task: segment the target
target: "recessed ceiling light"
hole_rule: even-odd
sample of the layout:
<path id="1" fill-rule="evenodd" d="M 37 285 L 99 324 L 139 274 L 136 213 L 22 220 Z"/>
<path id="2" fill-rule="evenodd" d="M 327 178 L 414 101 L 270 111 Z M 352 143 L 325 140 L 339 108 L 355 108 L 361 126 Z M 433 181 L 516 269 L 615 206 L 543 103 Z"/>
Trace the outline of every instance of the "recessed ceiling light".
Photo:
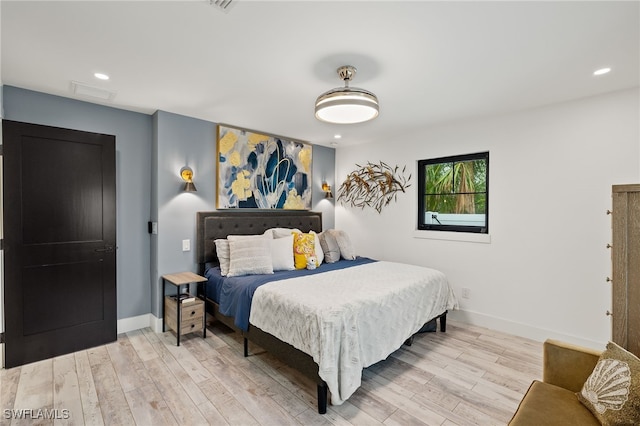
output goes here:
<path id="1" fill-rule="evenodd" d="M 606 67 L 597 70 L 593 72 L 593 75 L 596 76 L 603 75 L 609 73 L 611 70 L 611 68 Z"/>
<path id="2" fill-rule="evenodd" d="M 95 77 L 101 80 L 109 80 L 109 76 L 103 73 L 99 73 L 97 72 L 93 74 Z"/>
<path id="3" fill-rule="evenodd" d="M 340 139 L 342 136 L 339 134 L 335 134 L 334 137 L 336 139 Z"/>

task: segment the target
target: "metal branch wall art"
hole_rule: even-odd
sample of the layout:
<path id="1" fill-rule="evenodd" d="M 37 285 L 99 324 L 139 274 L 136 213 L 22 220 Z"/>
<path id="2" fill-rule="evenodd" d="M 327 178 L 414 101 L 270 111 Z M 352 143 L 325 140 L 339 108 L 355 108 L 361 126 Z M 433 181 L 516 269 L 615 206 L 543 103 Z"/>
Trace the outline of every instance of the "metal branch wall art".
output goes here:
<path id="1" fill-rule="evenodd" d="M 411 174 L 405 178 L 404 174 L 406 170 L 406 166 L 404 166 L 399 174 L 397 165 L 393 168 L 382 161 L 378 164 L 368 162 L 365 166 L 356 165 L 358 169 L 350 173 L 340 187 L 337 201 L 349 203 L 351 206 L 364 208 L 366 206 L 375 208 L 378 213 L 393 200 L 397 202 L 397 196 L 398 192 L 405 192 L 406 188 L 410 187 Z"/>

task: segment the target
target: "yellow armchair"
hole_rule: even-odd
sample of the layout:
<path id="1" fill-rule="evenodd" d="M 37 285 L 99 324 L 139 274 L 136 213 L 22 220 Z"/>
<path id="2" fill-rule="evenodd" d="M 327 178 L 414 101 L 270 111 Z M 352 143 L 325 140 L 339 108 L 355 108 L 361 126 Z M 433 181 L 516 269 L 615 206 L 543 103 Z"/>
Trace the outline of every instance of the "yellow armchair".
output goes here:
<path id="1" fill-rule="evenodd" d="M 534 380 L 521 402 L 509 425 L 514 426 L 537 426 L 600 425 L 599 421 L 591 413 L 577 398 L 575 393 L 580 391 L 584 383 L 593 370 L 602 352 L 554 340 L 549 339 L 543 343 L 543 381 Z"/>

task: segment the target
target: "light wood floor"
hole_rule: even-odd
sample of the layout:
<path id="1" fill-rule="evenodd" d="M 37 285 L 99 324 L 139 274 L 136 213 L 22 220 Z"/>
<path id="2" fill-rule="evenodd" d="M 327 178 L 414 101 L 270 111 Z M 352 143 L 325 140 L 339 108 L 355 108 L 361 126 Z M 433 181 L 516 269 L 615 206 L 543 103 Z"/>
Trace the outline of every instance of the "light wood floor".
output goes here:
<path id="1" fill-rule="evenodd" d="M 541 343 L 477 327 L 449 321 L 446 333 L 426 333 L 418 335 L 411 347 L 404 346 L 387 359 L 365 370 L 361 388 L 341 406 L 329 406 L 326 415 L 317 414 L 315 384 L 288 368 L 254 345 L 250 345 L 251 357 L 242 357 L 242 342 L 238 336 L 221 325 L 210 325 L 206 340 L 195 334 L 183 337 L 180 347 L 175 346 L 175 336 L 169 332 L 158 334 L 146 329 L 120 335 L 115 343 L 6 370 L 0 370 L 0 424 L 149 425 L 177 424 L 182 425 L 212 424 L 217 425 L 325 425 L 506 425 L 532 380 L 541 377 Z M 19 420 L 13 410 L 23 410 L 23 415 L 31 418 Z M 48 415 L 59 417 L 56 421 L 41 419 Z"/>

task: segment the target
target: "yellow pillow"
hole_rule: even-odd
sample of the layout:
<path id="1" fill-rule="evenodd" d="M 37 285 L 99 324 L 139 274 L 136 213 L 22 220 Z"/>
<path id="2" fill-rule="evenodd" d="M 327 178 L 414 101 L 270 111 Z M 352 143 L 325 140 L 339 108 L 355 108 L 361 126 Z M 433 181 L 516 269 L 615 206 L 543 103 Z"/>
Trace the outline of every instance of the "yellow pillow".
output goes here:
<path id="1" fill-rule="evenodd" d="M 293 232 L 294 239 L 293 243 L 294 261 L 296 269 L 305 269 L 307 266 L 307 261 L 308 257 L 313 256 L 315 257 L 315 233 L 303 233 Z M 316 266 L 318 266 L 316 259 Z"/>

